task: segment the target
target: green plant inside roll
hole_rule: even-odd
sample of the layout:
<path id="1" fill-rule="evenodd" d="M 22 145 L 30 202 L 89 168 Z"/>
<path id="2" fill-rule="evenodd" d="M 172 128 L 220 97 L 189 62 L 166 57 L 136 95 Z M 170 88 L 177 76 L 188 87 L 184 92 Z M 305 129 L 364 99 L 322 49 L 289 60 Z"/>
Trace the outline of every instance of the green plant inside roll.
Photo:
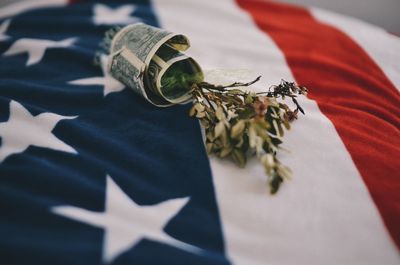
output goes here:
<path id="1" fill-rule="evenodd" d="M 189 92 L 191 88 L 194 83 L 198 83 L 203 81 L 203 74 L 188 60 L 183 60 L 175 63 L 168 68 L 165 73 L 161 79 L 161 90 L 163 95 L 167 98 L 172 100 L 177 99 L 183 96 Z"/>

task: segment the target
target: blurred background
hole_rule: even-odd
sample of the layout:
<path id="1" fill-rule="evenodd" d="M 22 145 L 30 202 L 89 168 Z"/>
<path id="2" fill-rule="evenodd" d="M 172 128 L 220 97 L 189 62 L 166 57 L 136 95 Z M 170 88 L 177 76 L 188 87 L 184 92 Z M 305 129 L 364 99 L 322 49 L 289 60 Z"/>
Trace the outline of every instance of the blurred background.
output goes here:
<path id="1" fill-rule="evenodd" d="M 291 3 L 308 6 L 314 6 L 323 8 L 343 14 L 353 16 L 384 28 L 393 33 L 400 34 L 400 0 L 280 0 L 283 2 Z"/>
<path id="2" fill-rule="evenodd" d="M 274 0 L 277 1 L 286 2 L 306 6 L 313 6 L 323 8 L 346 15 L 352 16 L 382 27 L 390 32 L 400 35 L 400 0 Z M 0 8 L 5 5 L 24 0 L 0 0 Z M 36 0 L 28 0 L 34 2 Z"/>

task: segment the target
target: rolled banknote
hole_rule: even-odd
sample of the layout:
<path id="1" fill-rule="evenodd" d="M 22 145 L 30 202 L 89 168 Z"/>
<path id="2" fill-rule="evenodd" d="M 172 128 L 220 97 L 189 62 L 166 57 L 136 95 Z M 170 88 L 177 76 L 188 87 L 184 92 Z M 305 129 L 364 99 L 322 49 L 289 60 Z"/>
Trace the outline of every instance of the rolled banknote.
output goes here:
<path id="1" fill-rule="evenodd" d="M 125 27 L 121 29 L 113 36 L 110 48 L 110 54 L 108 64 L 108 70 L 112 76 L 141 95 L 150 102 L 157 106 L 168 106 L 173 104 L 182 103 L 190 99 L 189 91 L 191 86 L 194 82 L 201 82 L 204 78 L 202 70 L 195 60 L 182 53 L 190 47 L 189 41 L 186 36 L 173 33 L 141 23 L 136 23 Z"/>
<path id="2" fill-rule="evenodd" d="M 181 53 L 168 45 L 162 45 L 153 57 L 148 68 L 147 75 L 145 75 L 145 83 L 147 83 L 152 91 L 163 98 L 172 103 L 179 103 L 184 102 L 190 99 L 190 95 L 188 93 L 193 83 L 200 82 L 203 80 L 203 75 L 201 70 L 197 63 L 191 58 Z"/>

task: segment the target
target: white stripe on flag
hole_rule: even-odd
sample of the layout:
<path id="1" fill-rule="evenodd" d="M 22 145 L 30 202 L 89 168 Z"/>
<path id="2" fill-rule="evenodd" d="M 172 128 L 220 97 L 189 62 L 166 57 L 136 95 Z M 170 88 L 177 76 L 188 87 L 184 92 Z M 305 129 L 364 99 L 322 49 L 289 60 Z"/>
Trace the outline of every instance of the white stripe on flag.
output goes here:
<path id="1" fill-rule="evenodd" d="M 264 69 L 262 80 L 272 83 L 279 83 L 282 78 L 289 80 L 293 80 L 292 74 L 287 70 L 287 66 L 282 63 L 282 54 L 276 52 L 275 44 L 260 33 L 254 31 L 254 26 L 249 17 L 237 8 L 234 3 L 225 1 L 168 1 L 157 0 L 153 1 L 156 7 L 156 11 L 163 27 L 183 33 L 188 35 L 192 46 L 187 52 L 197 60 L 204 69 L 227 68 L 244 69 L 257 70 L 254 72 L 259 73 L 260 69 Z M 268 49 L 269 45 L 275 47 L 275 49 Z M 263 58 L 268 59 L 268 63 L 264 62 Z"/>
<path id="2" fill-rule="evenodd" d="M 400 90 L 400 38 L 393 35 L 378 27 L 359 20 L 354 18 L 348 17 L 332 12 L 327 11 L 317 8 L 310 8 L 312 15 L 321 22 L 332 26 L 340 30 L 352 38 L 357 44 L 361 46 L 368 55 L 372 58 L 398 90 Z"/>
<path id="3" fill-rule="evenodd" d="M 397 251 L 382 223 L 378 212 L 354 164 L 332 124 L 320 111 L 314 101 L 306 99 L 301 101 L 307 114 L 299 119 L 285 138 L 285 148 L 291 150 L 290 154 L 281 153 L 282 161 L 293 169 L 294 175 L 293 180 L 285 183 L 277 196 L 268 196 L 263 169 L 256 160 L 251 160 L 245 169 L 239 169 L 230 162 L 212 158 L 210 160 L 228 257 L 236 264 L 360 264 L 398 264 L 399 259 Z M 190 53 L 205 68 L 247 68 L 263 75 L 262 82 L 266 87 L 279 82 L 281 78 L 293 80 L 291 72 L 286 63 L 282 53 L 268 36 L 257 29 L 249 16 L 232 1 L 198 1 L 194 0 L 178 1 L 168 1 L 154 0 L 155 9 L 162 26 L 172 31 L 187 34 L 191 40 L 192 46 Z"/>

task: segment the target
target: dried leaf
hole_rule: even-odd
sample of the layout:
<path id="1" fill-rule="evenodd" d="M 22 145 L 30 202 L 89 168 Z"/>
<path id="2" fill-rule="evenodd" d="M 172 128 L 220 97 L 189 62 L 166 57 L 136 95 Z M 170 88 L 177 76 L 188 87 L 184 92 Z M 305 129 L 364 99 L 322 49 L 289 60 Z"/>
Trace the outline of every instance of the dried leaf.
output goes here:
<path id="1" fill-rule="evenodd" d="M 265 168 L 266 170 L 271 171 L 275 166 L 274 158 L 272 154 L 268 153 L 262 156 L 260 160 L 261 160 L 261 162 Z"/>
<path id="2" fill-rule="evenodd" d="M 281 184 L 283 182 L 283 178 L 276 173 L 272 173 L 270 179 L 269 184 L 270 188 L 270 192 L 271 194 L 275 194 L 278 191 Z"/>
<path id="3" fill-rule="evenodd" d="M 193 117 L 196 113 L 196 108 L 194 104 L 190 109 L 189 114 L 189 116 Z"/>
<path id="4" fill-rule="evenodd" d="M 256 141 L 257 135 L 256 130 L 254 124 L 250 124 L 248 131 L 249 140 L 249 144 L 251 148 L 255 148 L 256 146 Z"/>
<path id="5" fill-rule="evenodd" d="M 234 149 L 231 155 L 231 156 L 236 164 L 240 167 L 244 167 L 246 164 L 246 158 L 244 154 L 239 150 L 238 149 Z"/>
<path id="6" fill-rule="evenodd" d="M 206 150 L 208 154 L 211 154 L 213 149 L 213 143 L 209 143 L 211 142 L 207 143 L 206 144 Z"/>
<path id="7" fill-rule="evenodd" d="M 232 150 L 232 148 L 230 147 L 227 147 L 223 148 L 219 155 L 220 155 L 221 158 L 223 158 L 230 154 Z"/>
<path id="8" fill-rule="evenodd" d="M 214 132 L 215 139 L 216 138 L 220 137 L 224 132 L 225 130 L 225 125 L 223 121 L 219 121 L 215 127 Z"/>
<path id="9" fill-rule="evenodd" d="M 206 114 L 203 110 L 203 112 L 197 112 L 196 117 L 199 118 L 203 118 L 207 115 Z"/>
<path id="10" fill-rule="evenodd" d="M 240 136 L 243 132 L 245 128 L 246 124 L 247 123 L 243 120 L 239 120 L 232 128 L 231 131 L 231 136 L 232 138 L 236 138 Z"/>
<path id="11" fill-rule="evenodd" d="M 218 106 L 215 114 L 216 114 L 217 119 L 220 121 L 225 120 L 226 118 L 226 117 L 224 113 L 223 108 L 220 106 Z"/>

